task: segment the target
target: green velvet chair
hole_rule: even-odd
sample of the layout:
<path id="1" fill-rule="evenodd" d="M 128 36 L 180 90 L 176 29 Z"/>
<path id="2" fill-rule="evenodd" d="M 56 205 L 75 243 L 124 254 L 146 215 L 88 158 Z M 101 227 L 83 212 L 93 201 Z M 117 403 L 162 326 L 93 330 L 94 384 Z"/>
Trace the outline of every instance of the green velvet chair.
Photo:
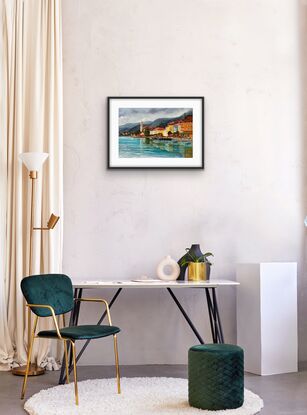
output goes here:
<path id="1" fill-rule="evenodd" d="M 71 344 L 72 351 L 76 406 L 79 402 L 78 393 L 76 361 L 75 340 L 96 339 L 113 335 L 115 357 L 117 384 L 117 390 L 120 394 L 120 378 L 117 339 L 117 334 L 121 330 L 117 327 L 112 325 L 110 313 L 108 304 L 106 300 L 102 299 L 83 298 L 77 299 L 73 299 L 73 289 L 71 281 L 68 276 L 61 274 L 47 274 L 45 275 L 35 275 L 24 278 L 21 282 L 21 289 L 27 302 L 27 305 L 35 315 L 34 325 L 28 350 L 26 373 L 24 379 L 22 390 L 21 398 L 24 398 L 31 359 L 33 344 L 35 338 L 48 338 L 62 340 L 64 344 L 64 350 L 66 366 L 66 375 L 67 383 L 69 383 L 69 377 L 68 356 L 67 341 Z M 72 310 L 76 301 L 98 302 L 103 304 L 106 308 L 109 325 L 85 325 L 65 327 L 65 319 L 64 315 Z M 52 317 L 55 328 L 54 330 L 44 330 L 35 334 L 37 328 L 38 318 Z M 63 315 L 63 328 L 59 328 L 56 316 Z"/>

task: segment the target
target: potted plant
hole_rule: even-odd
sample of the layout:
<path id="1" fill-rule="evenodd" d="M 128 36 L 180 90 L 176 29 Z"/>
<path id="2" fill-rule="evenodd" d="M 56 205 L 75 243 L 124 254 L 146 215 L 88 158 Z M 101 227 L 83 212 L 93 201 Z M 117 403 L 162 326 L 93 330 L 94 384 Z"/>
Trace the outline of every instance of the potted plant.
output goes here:
<path id="1" fill-rule="evenodd" d="M 180 259 L 179 264 L 180 266 L 185 268 L 188 267 L 188 281 L 199 281 L 208 280 L 210 276 L 210 268 L 212 264 L 207 257 L 214 256 L 212 253 L 208 252 L 203 255 L 200 251 L 196 253 L 194 248 L 194 250 L 190 248 L 186 248 L 186 254 Z"/>

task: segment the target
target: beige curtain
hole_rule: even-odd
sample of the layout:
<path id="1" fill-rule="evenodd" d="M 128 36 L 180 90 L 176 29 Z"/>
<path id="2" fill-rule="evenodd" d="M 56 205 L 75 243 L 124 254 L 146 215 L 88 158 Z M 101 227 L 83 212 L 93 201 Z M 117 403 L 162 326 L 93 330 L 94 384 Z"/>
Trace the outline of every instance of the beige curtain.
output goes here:
<path id="1" fill-rule="evenodd" d="M 27 170 L 18 159 L 19 154 L 26 151 L 43 151 L 49 153 L 49 157 L 40 171 L 36 185 L 35 210 L 35 226 L 46 224 L 51 212 L 60 215 L 61 219 L 54 230 L 41 234 L 36 232 L 33 242 L 33 273 L 61 272 L 62 256 L 63 196 L 63 158 L 62 105 L 62 60 L 61 37 L 61 0 L 0 0 L 1 35 L 0 40 L 0 83 L 1 87 L 0 114 L 0 254 L 0 369 L 5 370 L 16 364 L 24 364 L 26 360 L 27 337 L 26 316 L 20 285 L 21 279 L 28 274 L 29 242 L 30 186 Z M 46 340 L 35 341 L 34 357 L 38 364 L 56 367 L 50 353 L 50 342 Z M 45 321 L 44 325 L 49 326 L 51 322 Z"/>

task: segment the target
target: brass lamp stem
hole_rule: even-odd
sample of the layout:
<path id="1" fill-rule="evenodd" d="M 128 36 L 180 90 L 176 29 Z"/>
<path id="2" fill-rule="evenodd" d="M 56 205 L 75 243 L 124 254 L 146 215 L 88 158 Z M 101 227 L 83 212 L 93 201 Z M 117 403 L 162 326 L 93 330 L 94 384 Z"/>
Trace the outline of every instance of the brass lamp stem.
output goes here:
<path id="1" fill-rule="evenodd" d="M 31 209 L 30 228 L 30 242 L 29 247 L 30 251 L 29 260 L 29 275 L 31 275 L 32 269 L 32 245 L 33 233 L 34 213 L 34 189 L 35 191 L 34 180 L 38 179 L 37 178 L 37 171 L 30 171 L 30 173 L 29 175 L 31 179 Z"/>
<path id="2" fill-rule="evenodd" d="M 29 258 L 29 273 L 28 275 L 30 276 L 32 272 L 32 261 L 33 239 L 33 234 L 34 212 L 34 201 L 35 181 L 37 178 L 37 171 L 30 171 L 29 178 L 30 176 L 31 182 L 31 201 L 30 222 L 30 236 L 29 251 L 30 249 Z M 31 312 L 30 308 L 27 309 L 28 315 L 28 347 L 29 347 L 31 339 L 31 328 L 32 330 Z"/>
<path id="3" fill-rule="evenodd" d="M 28 271 L 28 277 L 33 273 L 32 267 L 33 257 L 33 246 L 34 218 L 35 208 L 34 204 L 35 196 L 35 181 L 38 176 L 38 171 L 48 156 L 48 153 L 32 152 L 26 152 L 19 155 L 20 161 L 21 159 L 29 172 L 29 176 L 31 180 L 30 213 L 29 245 L 28 256 L 29 254 Z M 14 375 L 25 376 L 26 380 L 28 376 L 36 376 L 44 373 L 45 369 L 37 366 L 34 362 L 33 365 L 28 358 L 27 365 L 15 367 L 11 370 Z M 31 328 L 32 324 L 31 313 L 31 309 L 27 308 L 28 313 L 26 318 L 28 325 L 27 339 L 28 357 L 30 354 L 34 336 L 35 336 L 37 318 L 32 332 Z"/>
<path id="4" fill-rule="evenodd" d="M 31 203 L 30 220 L 29 251 L 29 277 L 32 272 L 32 262 L 33 240 L 33 234 L 34 212 L 34 201 L 35 185 L 35 181 L 37 178 L 37 171 L 30 171 L 29 176 L 31 180 Z M 31 347 L 32 329 L 31 311 L 30 307 L 27 307 L 27 320 L 28 324 L 27 339 L 27 345 L 28 349 Z M 31 376 L 42 375 L 45 371 L 45 369 L 37 366 L 36 364 L 31 364 L 28 370 L 28 375 Z M 14 375 L 25 376 L 27 371 L 27 366 L 22 366 L 11 369 Z"/>

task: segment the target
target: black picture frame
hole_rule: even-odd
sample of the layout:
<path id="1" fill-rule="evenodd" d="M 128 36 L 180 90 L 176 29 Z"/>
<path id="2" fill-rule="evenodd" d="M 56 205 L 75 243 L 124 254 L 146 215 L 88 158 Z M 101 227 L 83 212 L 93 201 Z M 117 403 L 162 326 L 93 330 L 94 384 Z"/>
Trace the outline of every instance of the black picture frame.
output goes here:
<path id="1" fill-rule="evenodd" d="M 108 118 L 107 127 L 107 168 L 113 170 L 113 169 L 120 170 L 180 170 L 184 169 L 193 170 L 204 170 L 205 166 L 205 98 L 202 96 L 132 96 L 119 97 L 121 96 L 109 96 L 107 99 L 107 120 Z M 200 126 L 201 130 L 200 137 L 200 161 L 199 165 L 193 166 L 131 166 L 122 166 L 112 165 L 111 158 L 111 150 L 113 137 L 111 137 L 111 122 L 112 124 L 111 115 L 112 117 L 111 105 L 113 100 L 184 100 L 199 100 L 200 102 L 201 113 Z M 168 159 L 172 161 L 172 158 Z M 193 120 L 194 123 L 194 117 Z"/>

